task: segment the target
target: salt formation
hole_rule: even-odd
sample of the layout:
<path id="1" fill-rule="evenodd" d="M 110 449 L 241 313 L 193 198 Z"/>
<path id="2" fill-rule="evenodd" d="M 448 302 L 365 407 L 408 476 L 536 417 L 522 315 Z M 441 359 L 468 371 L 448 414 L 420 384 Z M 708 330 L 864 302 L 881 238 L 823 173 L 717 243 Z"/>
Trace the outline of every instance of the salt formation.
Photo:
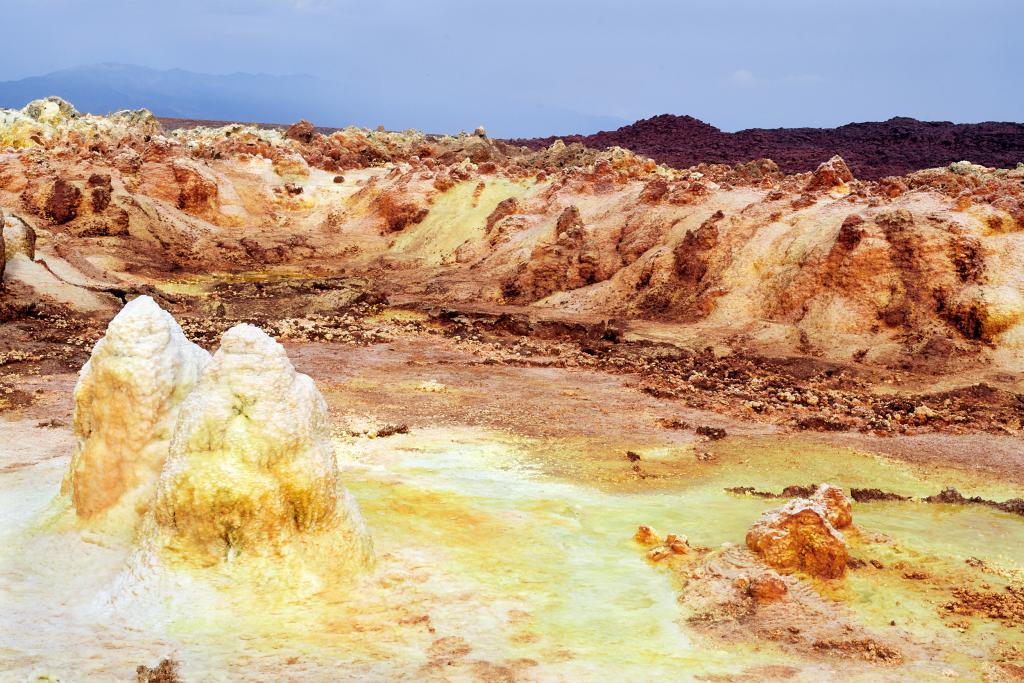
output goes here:
<path id="1" fill-rule="evenodd" d="M 223 336 L 221 346 L 184 405 L 158 487 L 151 520 L 147 520 L 144 544 L 165 561 L 208 567 L 229 564 L 284 574 L 297 572 L 325 577 L 350 574 L 372 563 L 372 546 L 355 502 L 341 483 L 333 449 L 328 436 L 325 401 L 310 377 L 295 371 L 282 346 L 253 325 L 236 325 Z"/>
<path id="2" fill-rule="evenodd" d="M 844 535 L 837 529 L 848 527 L 852 522 L 851 505 L 841 490 L 828 484 L 822 484 L 811 498 L 795 498 L 782 507 L 765 512 L 747 533 L 745 544 L 768 564 L 784 574 L 800 570 L 824 578 L 838 578 L 846 573 L 848 555 Z"/>
<path id="3" fill-rule="evenodd" d="M 36 234 L 32 227 L 16 216 L 10 215 L 4 216 L 0 211 L 0 223 L 3 233 L 3 240 L 5 244 L 5 252 L 3 259 L 10 260 L 18 256 L 24 256 L 30 260 L 35 260 Z"/>
<path id="4" fill-rule="evenodd" d="M 187 339 L 173 317 L 146 295 L 129 302 L 109 324 L 105 336 L 96 343 L 89 361 L 83 366 L 74 393 L 74 428 L 76 443 L 70 466 L 62 484 L 61 493 L 70 495 L 79 518 L 89 518 L 117 506 L 125 510 L 144 512 L 152 498 L 155 484 L 165 460 L 179 409 L 209 361 L 209 354 Z"/>

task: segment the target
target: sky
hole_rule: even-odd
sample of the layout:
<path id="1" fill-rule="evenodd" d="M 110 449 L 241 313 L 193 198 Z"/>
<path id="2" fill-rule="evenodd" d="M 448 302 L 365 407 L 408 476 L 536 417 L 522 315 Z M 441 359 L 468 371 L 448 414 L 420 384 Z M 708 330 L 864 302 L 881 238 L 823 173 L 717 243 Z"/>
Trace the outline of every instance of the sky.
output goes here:
<path id="1" fill-rule="evenodd" d="M 71 67 L 108 62 L 218 74 L 240 72 L 315 76 L 323 87 L 360 102 L 388 102 L 391 127 L 435 128 L 452 120 L 452 127 L 497 121 L 503 135 L 535 135 L 590 131 L 557 130 L 558 126 L 608 127 L 661 113 L 690 114 L 728 131 L 752 127 L 827 126 L 900 116 L 960 122 L 1024 119 L 1024 3 L 1019 0 L 702 0 L 621 0 L 520 0 L 513 2 L 442 0 L 3 0 L 6 60 L 0 60 L 0 80 L 14 80 Z"/>

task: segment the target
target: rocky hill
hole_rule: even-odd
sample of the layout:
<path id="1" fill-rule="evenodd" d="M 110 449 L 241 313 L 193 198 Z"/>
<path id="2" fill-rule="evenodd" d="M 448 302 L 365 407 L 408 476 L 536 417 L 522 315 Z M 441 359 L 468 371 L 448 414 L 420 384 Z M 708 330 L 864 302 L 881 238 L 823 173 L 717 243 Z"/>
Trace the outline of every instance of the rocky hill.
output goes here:
<path id="1" fill-rule="evenodd" d="M 1024 161 L 1024 124 L 990 122 L 975 124 L 918 121 L 912 118 L 900 117 L 881 122 L 852 123 L 835 128 L 801 128 L 751 129 L 728 133 L 693 117 L 664 114 L 636 122 L 613 131 L 562 137 L 567 142 L 578 142 L 593 148 L 620 146 L 676 168 L 687 168 L 703 162 L 733 164 L 769 157 L 786 173 L 808 172 L 834 155 L 841 155 L 858 178 L 871 179 L 900 175 L 925 168 L 941 166 L 964 159 L 987 166 L 1011 168 Z M 515 141 L 537 149 L 550 145 L 555 137 Z"/>
<path id="2" fill-rule="evenodd" d="M 146 110 L 87 117 L 55 97 L 0 114 L 0 192 L 7 257 L 4 302 L 11 310 L 97 312 L 103 317 L 143 283 L 207 278 L 208 274 L 289 269 L 306 277 L 363 276 L 392 300 L 503 311 L 518 307 L 597 320 L 623 319 L 638 327 L 663 325 L 703 343 L 715 339 L 776 355 L 808 354 L 837 361 L 952 371 L 960 366 L 1024 369 L 1024 167 L 1006 171 L 963 162 L 875 181 L 861 179 L 837 156 L 808 173 L 786 174 L 770 159 L 734 165 L 700 163 L 690 171 L 674 170 L 622 148 L 598 150 L 558 141 L 536 152 L 477 134 L 444 137 L 349 128 L 326 136 L 306 121 L 282 131 L 243 126 L 167 130 Z"/>

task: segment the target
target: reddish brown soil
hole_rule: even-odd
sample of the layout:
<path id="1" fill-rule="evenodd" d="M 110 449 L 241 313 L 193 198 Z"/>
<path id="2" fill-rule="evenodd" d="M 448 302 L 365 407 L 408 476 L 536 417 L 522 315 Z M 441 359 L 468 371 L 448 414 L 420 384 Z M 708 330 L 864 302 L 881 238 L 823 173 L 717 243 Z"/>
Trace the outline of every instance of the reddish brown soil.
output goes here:
<path id="1" fill-rule="evenodd" d="M 398 429 L 445 423 L 456 416 L 460 423 L 495 425 L 538 438 L 580 436 L 592 422 L 606 425 L 613 433 L 658 434 L 710 443 L 722 437 L 799 431 L 830 443 L 881 452 L 901 460 L 927 465 L 941 463 L 994 476 L 1015 483 L 1024 482 L 1024 465 L 1018 440 L 1003 427 L 1022 418 L 1020 398 L 1009 390 L 961 396 L 947 404 L 935 403 L 932 393 L 878 393 L 879 372 L 856 364 L 829 366 L 810 358 L 781 361 L 739 354 L 720 359 L 699 348 L 618 339 L 606 323 L 588 323 L 527 314 L 494 316 L 436 308 L 412 319 L 390 318 L 384 303 L 356 303 L 337 314 L 308 317 L 300 329 L 281 318 L 306 298 L 305 288 L 267 288 L 258 283 L 231 287 L 234 315 L 212 318 L 203 314 L 203 302 L 183 296 L 160 302 L 175 313 L 189 338 L 210 349 L 215 348 L 222 332 L 237 322 L 253 322 L 287 343 L 299 370 L 343 383 L 359 364 L 364 375 L 383 377 L 396 368 L 422 367 L 416 381 L 438 378 L 443 383 L 478 386 L 470 400 L 439 414 L 433 397 L 392 406 L 387 394 L 367 394 L 366 400 L 385 421 L 378 429 Z M 24 318 L 5 327 L 8 335 L 0 349 L 18 347 L 26 355 L 0 359 L 0 413 L 23 415 L 36 421 L 54 417 L 70 419 L 70 405 L 52 403 L 51 396 L 69 397 L 75 373 L 104 329 L 106 320 L 41 318 Z M 599 406 L 585 401 L 566 408 L 561 390 L 573 395 L 582 385 L 601 398 Z M 913 417 L 916 405 L 935 404 L 937 415 L 923 422 Z M 513 386 L 517 401 L 533 406 L 529 412 L 513 411 L 506 402 Z M 643 471 L 649 464 L 632 462 L 623 450 L 615 458 Z M 611 389 L 625 389 L 618 400 L 612 400 Z M 791 394 L 799 400 L 780 400 L 780 394 Z M 599 410 L 601 418 L 577 412 Z"/>
<path id="2" fill-rule="evenodd" d="M 1024 626 L 1024 589 L 1016 585 L 1009 585 L 1002 592 L 978 591 L 963 587 L 952 588 L 954 599 L 942 607 L 952 614 L 970 616 L 984 616 L 990 619 L 998 620 L 1008 626 Z"/>

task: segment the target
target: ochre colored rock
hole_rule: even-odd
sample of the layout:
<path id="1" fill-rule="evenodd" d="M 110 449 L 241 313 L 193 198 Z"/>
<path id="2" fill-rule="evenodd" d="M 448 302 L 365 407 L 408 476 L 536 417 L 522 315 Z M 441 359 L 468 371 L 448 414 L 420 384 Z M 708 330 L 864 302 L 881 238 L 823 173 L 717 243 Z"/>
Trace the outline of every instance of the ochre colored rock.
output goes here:
<path id="1" fill-rule="evenodd" d="M 191 213 L 204 213 L 215 208 L 218 195 L 218 188 L 215 180 L 199 170 L 191 164 L 181 161 L 177 161 L 172 164 L 174 177 L 179 187 L 177 202 L 178 208 Z"/>
<path id="2" fill-rule="evenodd" d="M 878 180 L 878 189 L 879 193 L 891 199 L 895 199 L 904 194 L 908 191 L 908 187 L 904 181 L 897 177 L 888 176 Z"/>
<path id="3" fill-rule="evenodd" d="M 836 186 L 852 181 L 854 178 L 852 173 L 842 158 L 836 155 L 826 162 L 822 163 L 813 173 L 804 190 L 809 191 L 829 190 Z"/>
<path id="4" fill-rule="evenodd" d="M 634 536 L 634 540 L 638 543 L 644 546 L 649 547 L 662 544 L 664 540 L 653 528 L 647 525 L 640 525 Z"/>
<path id="5" fill-rule="evenodd" d="M 384 220 L 384 230 L 388 233 L 400 231 L 409 226 L 420 223 L 425 219 L 429 212 L 428 208 L 419 206 L 411 202 L 400 200 L 394 193 L 386 192 L 379 195 L 375 202 L 375 206 Z"/>
<path id="6" fill-rule="evenodd" d="M 653 204 L 659 201 L 669 193 L 669 185 L 667 180 L 662 177 L 656 177 L 646 183 L 640 195 L 639 199 L 642 203 L 649 204 Z"/>
<path id="7" fill-rule="evenodd" d="M 759 603 L 775 602 L 784 598 L 788 591 L 788 587 L 783 579 L 773 572 L 767 572 L 753 578 L 748 587 L 749 594 Z"/>
<path id="8" fill-rule="evenodd" d="M 285 138 L 292 139 L 304 143 L 308 143 L 312 141 L 316 134 L 316 130 L 312 123 L 303 119 L 289 126 L 285 132 Z"/>
<path id="9" fill-rule="evenodd" d="M 506 218 L 519 212 L 521 208 L 518 200 L 514 197 L 510 197 L 499 202 L 486 220 L 485 229 L 488 234 L 492 231 L 497 223 Z"/>
<path id="10" fill-rule="evenodd" d="M 570 205 L 563 210 L 556 223 L 555 234 L 560 241 L 564 241 L 567 239 L 574 239 L 578 237 L 584 227 L 578 208 L 574 205 Z"/>
<path id="11" fill-rule="evenodd" d="M 843 529 L 849 527 L 852 523 L 852 504 L 840 488 L 829 484 L 821 484 L 811 497 L 812 501 L 818 503 L 824 507 L 828 521 L 837 529 Z"/>
<path id="12" fill-rule="evenodd" d="M 823 578 L 837 578 L 845 575 L 848 555 L 844 537 L 829 521 L 826 506 L 812 500 L 797 498 L 780 508 L 766 511 L 747 533 L 746 544 L 752 551 L 761 556 L 766 563 L 782 573 L 801 571 Z"/>
<path id="13" fill-rule="evenodd" d="M 112 190 L 111 176 L 104 174 L 92 174 L 88 180 L 92 208 L 95 213 L 102 213 L 109 205 L 111 200 Z"/>
<path id="14" fill-rule="evenodd" d="M 683 239 L 673 250 L 673 255 L 675 259 L 675 271 L 680 280 L 684 283 L 692 286 L 698 284 L 706 275 L 708 267 L 706 260 L 707 253 L 717 245 L 719 240 L 719 233 L 716 224 L 725 217 L 722 211 L 718 211 L 707 220 L 702 223 L 697 230 L 687 232 Z"/>
<path id="15" fill-rule="evenodd" d="M 81 191 L 74 185 L 62 179 L 58 179 L 54 183 L 43 208 L 43 213 L 55 224 L 59 225 L 64 224 L 76 218 L 81 198 Z"/>
<path id="16" fill-rule="evenodd" d="M 683 555 L 688 553 L 690 548 L 686 537 L 680 537 L 675 534 L 669 534 L 663 543 L 652 548 L 647 553 L 647 558 L 653 562 L 657 562 L 666 559 L 675 555 Z"/>
<path id="17" fill-rule="evenodd" d="M 563 209 L 557 219 L 550 237 L 537 243 L 533 249 L 529 260 L 524 264 L 514 283 L 510 283 L 506 288 L 510 293 L 530 301 L 542 298 L 556 291 L 573 289 L 593 283 L 597 275 L 597 268 L 601 255 L 600 249 L 586 229 L 578 209 L 574 204 Z"/>
<path id="18" fill-rule="evenodd" d="M 642 546 L 649 548 L 645 556 L 655 563 L 675 555 L 682 555 L 688 553 L 690 549 L 687 538 L 676 534 L 669 534 L 663 538 L 651 527 L 642 524 L 634 535 L 634 540 Z"/>

